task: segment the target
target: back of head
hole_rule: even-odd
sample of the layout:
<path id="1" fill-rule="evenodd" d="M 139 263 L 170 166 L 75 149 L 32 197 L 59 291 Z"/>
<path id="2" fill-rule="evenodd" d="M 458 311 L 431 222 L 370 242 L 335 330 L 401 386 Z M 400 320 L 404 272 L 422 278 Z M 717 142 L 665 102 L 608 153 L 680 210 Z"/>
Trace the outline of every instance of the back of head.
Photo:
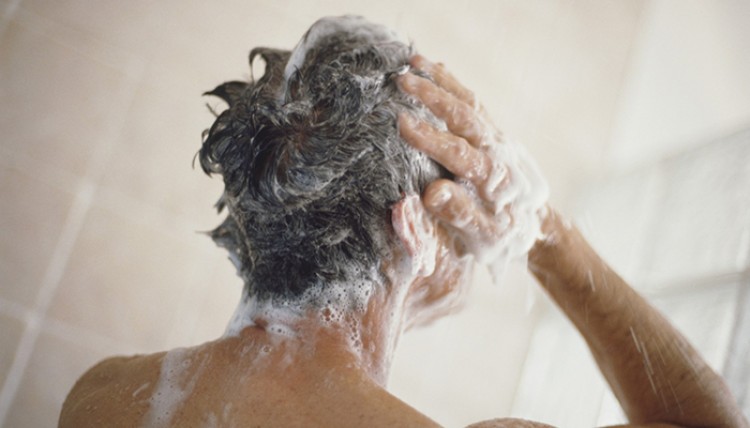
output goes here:
<path id="1" fill-rule="evenodd" d="M 255 82 L 226 82 L 209 93 L 227 101 L 229 108 L 220 114 L 208 132 L 199 154 L 204 172 L 222 174 L 226 188 L 218 207 L 229 211 L 226 220 L 211 233 L 215 241 L 228 250 L 245 284 L 246 296 L 265 301 L 279 301 L 299 298 L 312 289 L 336 283 L 366 279 L 378 282 L 379 263 L 394 244 L 389 215 L 391 206 L 406 194 L 418 193 L 440 174 L 437 165 L 404 143 L 398 135 L 396 115 L 404 110 L 425 112 L 399 91 L 392 77 L 406 68 L 412 50 L 385 29 L 357 17 L 323 18 L 312 26 L 293 52 L 260 48 L 251 51 L 250 62 L 258 55 L 266 61 L 265 75 Z"/>

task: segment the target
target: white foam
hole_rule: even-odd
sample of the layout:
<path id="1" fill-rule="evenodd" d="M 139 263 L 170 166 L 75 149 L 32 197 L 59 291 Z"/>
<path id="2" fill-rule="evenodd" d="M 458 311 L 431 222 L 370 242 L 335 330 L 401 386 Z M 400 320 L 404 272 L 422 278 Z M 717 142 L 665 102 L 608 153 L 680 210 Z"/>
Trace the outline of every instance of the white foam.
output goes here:
<path id="1" fill-rule="evenodd" d="M 355 16 L 347 15 L 338 17 L 324 17 L 315 22 L 298 43 L 293 50 L 285 68 L 284 75 L 284 81 L 287 82 L 292 75 L 303 65 L 306 56 L 311 47 L 315 46 L 322 38 L 326 37 L 338 32 L 344 32 L 361 37 L 373 43 L 379 43 L 393 41 L 403 41 L 398 34 L 384 26 L 371 23 L 360 16 Z"/>
<path id="2" fill-rule="evenodd" d="M 410 256 L 406 261 L 408 265 L 405 270 L 411 278 L 419 276 L 424 277 L 431 275 L 435 271 L 438 248 L 437 234 L 432 219 L 426 212 L 419 195 L 414 194 L 406 196 L 398 202 L 392 214 L 392 224 L 396 232 L 409 248 Z"/>
<path id="3" fill-rule="evenodd" d="M 377 267 L 373 268 L 367 275 L 356 268 L 350 268 L 345 276 L 346 280 L 318 284 L 307 289 L 301 296 L 280 301 L 267 300 L 263 301 L 254 296 L 242 300 L 235 311 L 225 332 L 224 337 L 238 336 L 245 328 L 257 325 L 257 320 L 262 320 L 266 332 L 270 334 L 271 339 L 297 338 L 297 332 L 294 327 L 300 321 L 310 316 L 317 316 L 321 325 L 359 331 L 358 319 L 365 311 L 374 289 L 379 285 Z M 357 337 L 351 336 L 352 345 L 361 344 L 361 340 Z"/>
<path id="4" fill-rule="evenodd" d="M 477 204 L 488 209 L 501 232 L 498 236 L 485 237 L 467 242 L 467 246 L 481 264 L 487 265 L 496 283 L 500 282 L 508 263 L 514 260 L 524 261 L 529 251 L 537 240 L 544 238 L 541 228 L 542 222 L 546 214 L 546 204 L 549 194 L 549 188 L 538 167 L 524 146 L 512 140 L 498 141 L 493 136 L 491 141 L 484 141 L 480 146 L 492 161 L 492 171 L 481 189 L 477 189 L 473 184 L 466 180 L 458 180 L 473 196 Z"/>
<path id="5" fill-rule="evenodd" d="M 493 166 L 490 178 L 480 190 L 468 182 L 461 182 L 490 212 L 503 231 L 499 236 L 465 243 L 470 251 L 480 263 L 492 266 L 497 282 L 509 260 L 522 259 L 541 236 L 541 223 L 548 194 L 548 187 L 535 163 L 523 146 L 511 141 L 498 142 L 494 135 L 487 135 L 482 147 L 489 156 Z M 262 301 L 254 297 L 243 299 L 239 304 L 225 332 L 225 337 L 239 335 L 242 330 L 261 320 L 271 338 L 297 338 L 294 327 L 298 322 L 310 316 L 310 311 L 316 311 L 322 325 L 346 329 L 352 348 L 359 349 L 362 345 L 360 317 L 366 309 L 375 288 L 382 285 L 377 267 L 373 267 L 373 272 L 359 272 L 350 267 L 346 281 L 315 285 L 298 297 L 282 301 Z M 401 40 L 395 33 L 385 27 L 372 24 L 359 17 L 345 16 L 324 18 L 316 22 L 303 37 L 292 52 L 284 70 L 285 83 L 302 66 L 309 51 L 324 38 L 342 30 L 377 44 Z M 405 284 L 420 276 L 428 275 L 436 270 L 435 261 L 439 245 L 435 233 L 424 233 L 419 239 L 422 244 L 418 255 L 424 256 L 393 260 L 394 278 Z M 422 106 L 416 112 L 418 117 L 431 123 L 441 130 L 447 130 L 445 122 L 438 120 L 426 107 Z M 415 209 L 414 204 L 421 202 L 416 194 L 406 197 L 407 209 Z M 363 78 L 361 85 L 383 84 Z M 434 168 L 423 155 L 424 168 Z M 489 195 L 489 202 L 478 197 Z M 393 322 L 401 322 L 401 317 L 394 317 Z M 420 214 L 425 221 L 429 220 L 426 214 Z M 491 125 L 485 124 L 486 129 L 493 129 Z M 287 88 L 282 88 L 281 96 Z"/>
<path id="6" fill-rule="evenodd" d="M 193 362 L 188 358 L 189 354 L 186 348 L 178 348 L 167 352 L 163 358 L 158 382 L 149 400 L 150 406 L 149 410 L 144 417 L 144 426 L 155 427 L 166 427 L 171 426 L 171 420 L 177 408 L 190 395 L 203 368 L 202 364 L 198 367 L 197 372 L 188 377 L 188 370 Z"/>

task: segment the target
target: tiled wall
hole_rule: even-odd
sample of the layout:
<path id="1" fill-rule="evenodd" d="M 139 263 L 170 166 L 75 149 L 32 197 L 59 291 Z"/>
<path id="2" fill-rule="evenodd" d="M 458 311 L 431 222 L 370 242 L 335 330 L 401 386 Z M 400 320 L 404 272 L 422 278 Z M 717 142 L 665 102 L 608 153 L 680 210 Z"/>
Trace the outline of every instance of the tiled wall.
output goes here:
<path id="1" fill-rule="evenodd" d="M 5 20 L 0 41 L 0 125 L 4 141 L 0 145 L 0 171 L 3 201 L 0 270 L 0 311 L 2 315 L 2 391 L 0 395 L 0 418 L 7 427 L 54 426 L 64 396 L 82 371 L 104 356 L 120 353 L 150 352 L 219 335 L 238 294 L 237 284 L 220 255 L 194 231 L 207 229 L 214 220 L 210 208 L 220 187 L 189 168 L 192 156 L 200 141 L 200 132 L 210 118 L 200 102 L 186 103 L 181 93 L 195 94 L 207 86 L 182 86 L 180 69 L 187 66 L 181 58 L 170 62 L 149 59 L 149 40 L 107 40 L 105 35 L 121 37 L 122 33 L 95 19 L 111 12 L 118 22 L 117 12 L 103 7 L 95 12 L 71 3 L 56 10 L 57 2 L 3 3 Z M 149 30 L 141 25 L 132 32 L 141 36 Z M 103 25 L 101 32 L 87 25 Z"/>
<path id="2" fill-rule="evenodd" d="M 678 327 L 716 371 L 723 374 L 748 415 L 750 403 L 745 392 L 750 381 L 750 354 L 748 350 L 747 296 L 750 291 L 750 255 L 747 250 L 750 220 L 750 131 L 745 131 L 657 163 L 597 184 L 580 200 L 577 220 L 592 244 L 634 287 L 638 289 Z M 563 427 L 589 426 L 626 422 L 581 337 L 556 309 L 545 311 L 535 331 L 513 411 L 514 415 L 538 419 Z M 548 361 L 549 355 L 555 355 L 555 362 Z M 558 370 L 562 364 L 569 370 Z"/>
<path id="3" fill-rule="evenodd" d="M 750 17 L 750 3 L 744 0 L 725 0 L 718 2 L 667 0 L 651 0 L 645 9 L 639 34 L 634 45 L 633 57 L 620 98 L 620 107 L 614 127 L 608 152 L 611 165 L 626 168 L 667 155 L 678 153 L 688 147 L 701 145 L 715 138 L 738 130 L 746 126 L 750 120 L 750 82 L 745 76 L 750 75 L 750 27 L 745 24 Z"/>
<path id="4" fill-rule="evenodd" d="M 747 250 L 750 224 L 750 129 L 592 186 L 579 202 L 577 221 L 590 241 L 636 289 L 640 290 L 693 344 L 716 371 L 724 375 L 746 413 L 750 415 L 750 403 L 746 392 L 750 378 L 750 331 L 747 320 L 747 297 L 750 292 L 750 255 Z M 572 325 L 555 309 L 544 312 L 535 330 L 513 410 L 514 415 L 537 419 L 563 427 L 606 425 L 626 422 L 582 339 Z M 567 412 L 568 408 L 578 408 L 579 412 Z M 555 362 L 548 361 L 549 355 L 555 355 Z"/>
<path id="5" fill-rule="evenodd" d="M 644 146 L 631 144 L 630 136 L 644 142 L 651 123 L 634 113 L 655 100 L 648 95 L 650 70 L 659 70 L 662 53 L 649 50 L 639 25 L 661 38 L 659 19 L 675 8 L 665 1 L 483 1 L 434 3 L 426 0 L 346 3 L 339 0 L 269 2 L 231 0 L 226 2 L 170 1 L 0 0 L 0 196 L 0 380 L 0 424 L 11 427 L 54 426 L 62 399 L 78 375 L 97 360 L 116 353 L 151 352 L 200 342 L 220 335 L 239 295 L 239 284 L 222 252 L 196 231 L 211 229 L 219 220 L 211 208 L 221 186 L 190 167 L 202 131 L 212 120 L 198 94 L 224 80 L 250 77 L 245 56 L 253 46 L 291 47 L 314 19 L 327 14 L 358 13 L 395 28 L 413 40 L 422 52 L 444 62 L 479 94 L 507 134 L 526 143 L 549 178 L 555 203 L 568 206 L 591 175 L 604 176 L 604 157 L 627 159 Z M 542 306 L 526 304 L 535 291 L 527 276 L 514 270 L 501 288 L 490 288 L 487 276 L 479 276 L 466 312 L 405 336 L 392 373 L 392 389 L 398 396 L 446 425 L 456 426 L 483 418 L 507 415 L 522 405 L 515 392 L 520 378 L 530 367 L 537 373 L 551 362 L 532 353 L 524 366 L 529 343 L 546 342 L 531 333 Z M 637 241 L 604 251 L 623 255 L 614 263 L 633 273 L 642 268 Z M 742 120 L 745 104 L 731 92 L 727 102 L 715 101 L 735 124 Z M 631 218 L 601 217 L 589 210 L 589 221 L 649 222 L 648 201 Z M 741 16 L 741 10 L 716 10 L 692 2 L 695 15 Z M 722 81 L 731 83 L 729 70 L 745 71 L 745 62 L 722 61 Z M 556 407 L 561 414 L 547 421 L 572 421 L 580 413 Z M 578 403 L 594 416 L 608 401 Z M 693 266 L 699 270 L 715 263 L 698 252 Z M 666 263 L 685 263 L 681 256 L 660 251 Z M 688 81 L 710 78 L 710 72 L 699 68 Z M 617 191 L 637 193 L 630 182 L 621 182 Z M 648 272 L 659 279 L 661 265 L 650 265 Z M 677 167 L 668 174 L 690 176 L 690 171 Z M 660 88 L 670 80 L 660 74 L 655 85 Z M 710 28 L 734 28 L 722 20 Z M 646 66 L 633 68 L 631 54 Z M 729 242 L 739 245 L 744 237 L 732 235 Z M 560 336 L 561 346 L 578 346 Z M 639 21 L 647 4 L 647 24 Z M 677 305 L 690 314 L 690 302 Z M 721 248 L 711 253 L 725 261 Z M 717 176 L 714 186 L 728 185 Z M 678 192 L 672 198 L 689 198 Z"/>
<path id="6" fill-rule="evenodd" d="M 750 2 L 735 0 L 710 3 L 697 1 L 655 0 L 648 2 L 641 17 L 641 25 L 622 92 L 605 164 L 609 168 L 598 178 L 581 187 L 571 210 L 579 226 L 606 260 L 660 309 L 690 340 L 718 372 L 722 373 L 746 414 L 750 417 L 750 191 L 750 87 L 745 77 L 750 71 L 750 35 L 745 24 L 750 17 Z M 615 425 L 625 420 L 614 396 L 607 388 L 580 336 L 555 308 L 547 308 L 534 332 L 512 414 L 540 420 L 562 427 Z M 543 365 L 550 354 L 564 363 Z"/>

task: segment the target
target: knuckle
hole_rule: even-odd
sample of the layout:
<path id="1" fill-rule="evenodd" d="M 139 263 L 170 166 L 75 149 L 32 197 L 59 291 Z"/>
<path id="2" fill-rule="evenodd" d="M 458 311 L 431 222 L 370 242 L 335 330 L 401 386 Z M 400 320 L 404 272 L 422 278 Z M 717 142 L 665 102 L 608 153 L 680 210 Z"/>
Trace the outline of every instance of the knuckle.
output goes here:
<path id="1" fill-rule="evenodd" d="M 454 161 L 459 162 L 466 160 L 469 156 L 469 148 L 468 144 L 462 139 L 456 139 L 448 144 L 448 149 L 446 154 Z"/>
<path id="2" fill-rule="evenodd" d="M 471 127 L 473 122 L 473 111 L 469 109 L 468 105 L 462 104 L 457 104 L 452 108 L 451 115 L 451 119 L 454 124 L 459 127 L 465 128 L 466 127 Z"/>

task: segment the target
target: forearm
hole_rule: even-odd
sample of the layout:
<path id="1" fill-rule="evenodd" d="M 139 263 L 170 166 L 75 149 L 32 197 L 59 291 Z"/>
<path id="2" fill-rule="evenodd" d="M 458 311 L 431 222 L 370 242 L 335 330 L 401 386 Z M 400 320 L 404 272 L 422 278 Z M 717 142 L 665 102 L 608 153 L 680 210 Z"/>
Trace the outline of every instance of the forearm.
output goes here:
<path id="1" fill-rule="evenodd" d="M 588 344 L 601 370 L 631 421 L 635 423 L 663 422 L 684 426 L 747 426 L 724 382 L 707 364 L 679 332 L 602 261 L 576 229 L 567 226 L 553 211 L 548 217 L 545 227 L 551 239 L 538 242 L 530 253 L 530 269 L 558 305 L 573 322 Z"/>

